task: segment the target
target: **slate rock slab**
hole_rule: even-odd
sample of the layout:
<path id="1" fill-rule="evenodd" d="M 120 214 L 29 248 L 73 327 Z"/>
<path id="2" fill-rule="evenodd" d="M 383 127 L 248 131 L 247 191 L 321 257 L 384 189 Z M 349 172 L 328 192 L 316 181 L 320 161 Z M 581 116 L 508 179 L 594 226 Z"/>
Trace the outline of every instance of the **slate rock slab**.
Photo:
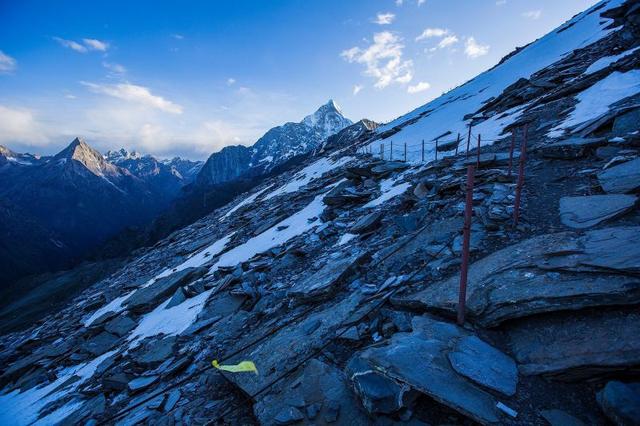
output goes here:
<path id="1" fill-rule="evenodd" d="M 344 281 L 353 271 L 359 257 L 357 254 L 343 259 L 333 260 L 329 260 L 321 269 L 293 285 L 289 291 L 289 295 L 302 301 L 311 300 L 318 300 L 338 290 L 337 286 Z"/>
<path id="2" fill-rule="evenodd" d="M 623 426 L 640 425 L 640 383 L 625 383 L 618 381 L 613 381 L 608 383 L 597 395 L 596 400 L 607 417 L 616 425 Z"/>
<path id="3" fill-rule="evenodd" d="M 640 321 L 640 312 L 634 312 L 631 307 L 630 312 L 606 310 L 595 312 L 565 312 L 534 317 L 519 321 L 509 327 L 508 335 L 512 352 L 516 359 L 520 373 L 527 375 L 546 375 L 568 380 L 596 377 L 603 374 L 628 369 L 637 369 L 640 364 L 640 333 L 638 333 L 638 321 Z"/>
<path id="4" fill-rule="evenodd" d="M 609 168 L 598 174 L 598 181 L 606 193 L 628 193 L 637 191 L 640 187 L 640 157 L 635 159 Z"/>
<path id="5" fill-rule="evenodd" d="M 123 304 L 133 311 L 144 311 L 159 304 L 174 293 L 178 288 L 202 276 L 209 271 L 207 267 L 200 267 L 198 268 L 188 268 L 174 273 L 166 277 L 161 278 L 148 286 L 140 288 L 133 293 Z"/>
<path id="6" fill-rule="evenodd" d="M 507 320 L 561 310 L 573 310 L 597 306 L 640 304 L 640 226 L 610 228 L 588 231 L 583 234 L 568 232 L 538 236 L 498 251 L 470 265 L 467 292 L 467 314 L 470 319 L 484 326 L 495 326 Z M 432 284 L 415 294 L 392 298 L 392 302 L 399 306 L 431 311 L 456 313 L 458 298 L 459 274 Z"/>
<path id="7" fill-rule="evenodd" d="M 92 354 L 96 356 L 100 355 L 106 352 L 112 348 L 118 341 L 119 337 L 107 332 L 103 332 L 86 341 L 82 346 L 83 350 Z"/>
<path id="8" fill-rule="evenodd" d="M 509 396 L 515 395 L 516 387 L 518 379 L 518 373 L 516 365 L 513 359 L 483 341 L 476 336 L 466 336 L 457 341 L 453 349 L 448 355 L 450 361 L 453 368 L 459 373 L 480 384 Z"/>
<path id="9" fill-rule="evenodd" d="M 518 378 L 512 374 L 513 364 L 505 361 L 506 356 L 494 348 L 486 349 L 483 344 L 467 340 L 473 336 L 470 332 L 451 324 L 424 317 L 413 317 L 413 333 L 395 333 L 386 346 L 373 346 L 355 354 L 349 362 L 346 369 L 347 375 L 366 405 L 368 400 L 380 400 L 380 389 L 387 391 L 394 389 L 389 382 L 397 384 L 396 401 L 402 401 L 408 387 L 412 390 L 425 394 L 439 402 L 482 424 L 495 424 L 505 420 L 496 407 L 497 401 L 492 395 L 477 385 L 475 381 L 481 382 L 483 386 L 494 385 L 505 380 L 514 380 Z M 476 348 L 482 346 L 483 358 L 474 360 L 460 351 L 464 346 Z M 458 367 L 469 376 L 474 376 L 474 380 L 470 380 L 467 376 L 460 374 L 452 367 L 449 357 L 452 352 L 462 354 L 457 357 Z M 363 383 L 363 379 L 371 375 L 386 379 L 386 389 L 383 380 L 379 386 Z M 496 366 L 505 365 L 511 371 L 506 374 L 479 364 L 487 362 Z M 515 382 L 498 386 L 510 389 L 516 388 Z M 377 394 L 363 394 L 371 391 Z"/>
<path id="10" fill-rule="evenodd" d="M 610 194 L 606 195 L 581 196 L 577 197 L 561 197 L 559 206 L 561 222 L 568 227 L 580 229 L 591 227 L 609 219 L 616 217 L 625 213 L 632 209 L 638 200 L 637 196 L 621 194 Z"/>
<path id="11" fill-rule="evenodd" d="M 144 376 L 136 378 L 130 381 L 127 386 L 131 392 L 139 392 L 150 386 L 158 380 L 160 376 L 155 375 L 151 376 Z"/>
<path id="12" fill-rule="evenodd" d="M 574 159 L 582 157 L 593 150 L 605 143 L 605 138 L 585 138 L 575 137 L 550 144 L 540 148 L 542 155 L 547 158 L 560 159 Z"/>
<path id="13" fill-rule="evenodd" d="M 350 229 L 350 233 L 360 234 L 364 233 L 369 232 L 376 229 L 380 225 L 382 218 L 382 212 L 372 212 L 360 218 Z"/>
<path id="14" fill-rule="evenodd" d="M 321 426 L 331 424 L 370 425 L 370 420 L 359 406 L 357 399 L 350 389 L 342 371 L 315 358 L 307 362 L 298 374 L 294 376 L 268 394 L 258 400 L 254 405 L 254 414 L 261 424 L 272 424 L 295 418 L 296 424 L 315 425 Z M 285 415 L 294 412 L 295 416 Z"/>
<path id="15" fill-rule="evenodd" d="M 132 319 L 126 315 L 122 315 L 115 318 L 105 325 L 105 330 L 111 333 L 121 337 L 127 334 L 136 327 L 137 323 Z"/>

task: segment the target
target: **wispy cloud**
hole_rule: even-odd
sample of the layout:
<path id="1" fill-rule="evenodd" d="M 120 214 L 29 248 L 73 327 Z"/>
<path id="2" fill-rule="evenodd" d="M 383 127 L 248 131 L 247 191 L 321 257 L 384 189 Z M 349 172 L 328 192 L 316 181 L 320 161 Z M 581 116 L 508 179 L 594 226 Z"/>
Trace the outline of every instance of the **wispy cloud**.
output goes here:
<path id="1" fill-rule="evenodd" d="M 422 82 L 422 81 L 414 85 L 408 86 L 407 91 L 409 94 L 413 94 L 421 92 L 428 90 L 431 86 L 428 82 Z"/>
<path id="2" fill-rule="evenodd" d="M 395 5 L 398 6 L 402 6 L 403 4 L 403 0 L 395 0 Z"/>
<path id="3" fill-rule="evenodd" d="M 501 6 L 506 4 L 507 2 L 507 0 L 496 0 L 496 6 Z"/>
<path id="4" fill-rule="evenodd" d="M 490 49 L 490 45 L 482 45 L 477 42 L 474 37 L 468 37 L 465 43 L 465 54 L 470 58 L 477 58 L 486 55 Z"/>
<path id="5" fill-rule="evenodd" d="M 16 69 L 17 65 L 17 61 L 12 57 L 0 50 L 0 74 L 7 74 L 11 73 Z"/>
<path id="6" fill-rule="evenodd" d="M 353 90 L 353 94 L 354 96 L 358 94 L 363 88 L 363 86 L 361 85 L 354 85 Z"/>
<path id="7" fill-rule="evenodd" d="M 99 84 L 83 81 L 81 83 L 95 93 L 102 94 L 142 105 L 174 114 L 182 114 L 183 110 L 181 106 L 176 104 L 157 95 L 152 94 L 148 88 L 128 83 L 124 83 L 112 85 Z"/>
<path id="8" fill-rule="evenodd" d="M 126 69 L 123 65 L 115 63 L 103 62 L 102 65 L 108 70 L 112 73 L 115 74 L 121 75 L 126 73 Z"/>
<path id="9" fill-rule="evenodd" d="M 404 46 L 400 37 L 392 32 L 385 31 L 374 34 L 373 43 L 363 49 L 356 47 L 343 51 L 341 55 L 344 59 L 351 63 L 358 63 L 365 66 L 364 74 L 375 79 L 374 87 L 381 89 L 386 87 L 395 82 L 402 84 L 407 83 L 413 79 L 413 61 L 403 59 L 403 52 Z"/>
<path id="10" fill-rule="evenodd" d="M 522 13 L 522 16 L 528 19 L 534 20 L 538 20 L 541 16 L 542 15 L 542 11 L 540 10 L 532 10 Z"/>
<path id="11" fill-rule="evenodd" d="M 33 112 L 29 109 L 17 108 L 4 105 L 0 105 L 0 143 L 4 144 L 11 143 L 22 143 L 32 145 L 45 145 L 49 140 L 44 131 L 42 126 L 37 120 Z"/>
<path id="12" fill-rule="evenodd" d="M 388 12 L 386 13 L 378 13 L 376 17 L 373 22 L 380 25 L 388 25 L 392 23 L 395 18 L 395 14 Z"/>
<path id="13" fill-rule="evenodd" d="M 171 37 L 177 40 L 183 40 L 185 38 L 182 34 L 174 33 L 176 34 L 172 34 Z"/>
<path id="14" fill-rule="evenodd" d="M 109 48 L 109 44 L 105 42 L 96 39 L 92 39 L 84 38 L 83 41 L 85 45 L 86 46 L 91 50 L 101 51 L 105 51 Z"/>
<path id="15" fill-rule="evenodd" d="M 450 33 L 448 29 L 436 28 L 426 28 L 420 35 L 415 38 L 416 41 L 420 41 L 431 38 L 437 38 L 442 37 Z"/>
<path id="16" fill-rule="evenodd" d="M 227 83 L 228 86 L 231 86 L 235 84 L 236 83 L 236 79 L 234 78 L 228 78 L 226 83 Z"/>
<path id="17" fill-rule="evenodd" d="M 107 51 L 109 47 L 108 43 L 95 39 L 83 38 L 81 43 L 73 40 L 69 40 L 58 37 L 54 37 L 52 38 L 62 46 L 73 50 L 80 53 L 86 53 L 90 51 Z"/>
<path id="18" fill-rule="evenodd" d="M 418 0 L 417 3 L 418 6 L 420 6 L 426 2 L 426 0 Z"/>
<path id="19" fill-rule="evenodd" d="M 451 35 L 444 37 L 438 44 L 438 48 L 442 49 L 451 46 L 455 44 L 460 41 L 456 35 Z"/>

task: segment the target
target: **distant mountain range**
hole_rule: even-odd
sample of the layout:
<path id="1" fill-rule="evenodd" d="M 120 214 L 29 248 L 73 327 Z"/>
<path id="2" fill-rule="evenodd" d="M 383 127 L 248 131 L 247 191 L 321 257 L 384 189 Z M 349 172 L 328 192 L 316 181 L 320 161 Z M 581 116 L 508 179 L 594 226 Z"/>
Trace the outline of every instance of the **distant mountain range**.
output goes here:
<path id="1" fill-rule="evenodd" d="M 0 216 L 2 220 L 3 235 L 0 241 L 0 266 L 4 281 L 26 274 L 68 266 L 89 251 L 126 227 L 145 224 L 167 207 L 180 193 L 181 188 L 192 181 L 202 162 L 183 160 L 178 158 L 165 162 L 148 155 L 142 156 L 122 150 L 104 156 L 77 137 L 64 149 L 54 156 L 46 157 L 15 153 L 4 147 L 0 147 Z"/>
<path id="2" fill-rule="evenodd" d="M 2 283 L 11 282 L 22 276 L 71 266 L 107 241 L 112 240 L 105 250 L 110 254 L 151 242 L 177 226 L 187 224 L 253 186 L 297 157 L 310 153 L 328 142 L 330 136 L 373 129 L 370 121 L 356 123 L 344 117 L 338 106 L 331 100 L 298 123 L 287 123 L 269 130 L 252 146 L 230 146 L 212 154 L 205 163 L 177 158 L 165 160 L 123 149 L 107 152 L 104 156 L 78 137 L 56 155 L 46 157 L 17 153 L 0 146 L 0 263 Z"/>

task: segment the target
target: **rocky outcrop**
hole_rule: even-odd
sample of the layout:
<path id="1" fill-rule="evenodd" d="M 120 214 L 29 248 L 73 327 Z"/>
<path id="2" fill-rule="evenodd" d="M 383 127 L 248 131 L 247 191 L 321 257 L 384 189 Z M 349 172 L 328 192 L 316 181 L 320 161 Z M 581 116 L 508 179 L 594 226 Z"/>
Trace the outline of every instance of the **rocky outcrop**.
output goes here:
<path id="1" fill-rule="evenodd" d="M 610 194 L 608 195 L 599 195 L 576 197 L 565 197 L 561 198 L 559 207 L 560 213 L 560 218 L 563 224 L 569 227 L 578 229 L 589 228 L 607 220 L 624 214 L 630 210 L 636 205 L 638 198 L 632 195 L 616 194 Z"/>
<path id="2" fill-rule="evenodd" d="M 568 233 L 551 234 L 533 238 L 499 251 L 471 265 L 467 293 L 467 311 L 472 319 L 485 326 L 494 326 L 506 320 L 559 310 L 574 310 L 596 306 L 640 304 L 640 280 L 637 275 L 640 267 L 640 227 L 622 227 L 590 231 L 583 235 Z M 458 299 L 458 275 L 450 279 L 433 284 L 424 290 L 412 295 L 399 297 L 393 302 L 400 306 L 418 307 L 436 312 L 448 311 L 455 312 Z M 621 252 L 618 247 L 626 247 Z"/>

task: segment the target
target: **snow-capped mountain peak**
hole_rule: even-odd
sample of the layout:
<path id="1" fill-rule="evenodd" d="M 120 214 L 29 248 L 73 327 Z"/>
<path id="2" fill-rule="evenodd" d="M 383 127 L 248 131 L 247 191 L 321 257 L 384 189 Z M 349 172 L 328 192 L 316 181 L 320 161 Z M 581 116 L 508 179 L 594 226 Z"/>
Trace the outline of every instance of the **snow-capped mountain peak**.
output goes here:
<path id="1" fill-rule="evenodd" d="M 351 120 L 347 119 L 343 114 L 339 106 L 331 99 L 329 101 L 320 107 L 314 113 L 307 116 L 302 120 L 302 124 L 312 128 L 315 130 L 320 132 L 324 138 L 336 133 L 349 125 L 353 124 Z"/>

